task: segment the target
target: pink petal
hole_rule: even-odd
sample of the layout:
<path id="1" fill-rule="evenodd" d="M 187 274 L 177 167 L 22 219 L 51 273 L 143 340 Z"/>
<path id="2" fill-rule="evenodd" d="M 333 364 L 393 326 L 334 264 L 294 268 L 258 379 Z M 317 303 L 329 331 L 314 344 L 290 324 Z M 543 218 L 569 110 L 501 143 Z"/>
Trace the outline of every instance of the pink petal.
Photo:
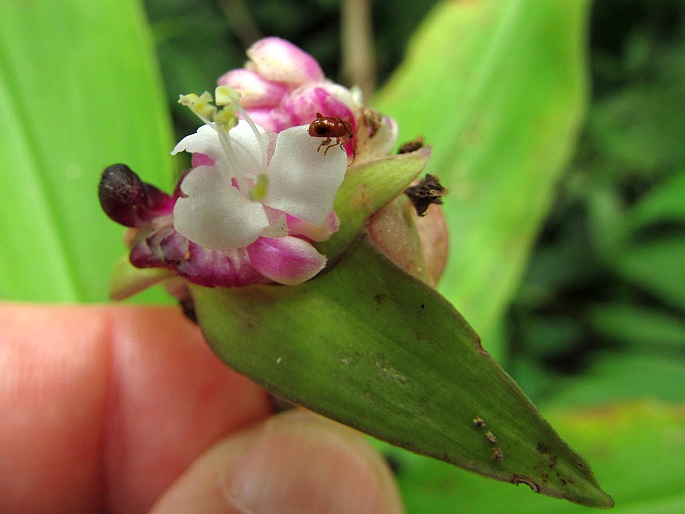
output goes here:
<path id="1" fill-rule="evenodd" d="M 247 50 L 247 54 L 251 61 L 248 65 L 261 76 L 268 80 L 299 85 L 307 82 L 323 80 L 324 75 L 316 60 L 308 54 L 288 41 L 275 37 L 269 37 L 256 42 L 251 48 Z"/>
<path id="2" fill-rule="evenodd" d="M 248 253 L 253 267 L 265 276 L 278 283 L 286 285 L 296 285 L 304 282 L 316 276 L 326 264 L 326 258 L 317 251 L 311 244 L 304 240 L 293 236 L 288 236 L 279 238 L 265 238 L 261 237 L 247 247 Z"/>
<path id="3" fill-rule="evenodd" d="M 247 107 L 245 110 L 248 115 L 253 121 L 253 122 L 267 131 L 274 132 L 279 132 L 285 128 L 281 123 L 275 123 L 273 114 L 277 109 L 273 107 Z"/>
<path id="4" fill-rule="evenodd" d="M 199 153 L 192 154 L 191 162 L 193 169 L 202 166 L 212 166 L 215 164 L 214 160 L 210 157 L 204 154 Z"/>
<path id="5" fill-rule="evenodd" d="M 351 123 L 356 132 L 356 122 L 353 110 L 354 104 L 351 93 L 346 88 L 330 83 L 304 86 L 285 96 L 279 109 L 279 115 L 287 119 L 290 126 L 309 125 L 317 116 L 317 112 L 326 117 L 338 117 Z"/>
<path id="6" fill-rule="evenodd" d="M 227 72 L 218 79 L 218 85 L 222 86 L 226 86 L 236 90 L 241 94 L 240 103 L 244 108 L 266 106 L 275 106 L 279 104 L 281 99 L 288 90 L 285 84 L 267 80 L 257 73 L 253 71 L 244 69 L 236 69 Z"/>

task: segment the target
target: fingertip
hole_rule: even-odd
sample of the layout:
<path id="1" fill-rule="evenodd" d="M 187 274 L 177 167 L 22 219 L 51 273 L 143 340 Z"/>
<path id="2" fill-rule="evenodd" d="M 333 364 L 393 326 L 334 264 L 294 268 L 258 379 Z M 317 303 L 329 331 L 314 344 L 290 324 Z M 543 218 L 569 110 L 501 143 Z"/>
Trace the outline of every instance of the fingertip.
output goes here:
<path id="1" fill-rule="evenodd" d="M 226 439 L 205 453 L 167 492 L 152 511 L 157 514 L 166 514 L 179 512 L 280 514 L 315 513 L 395 514 L 403 512 L 400 497 L 388 466 L 359 433 L 324 418 L 303 411 L 289 411 L 270 418 L 265 422 L 233 437 Z"/>

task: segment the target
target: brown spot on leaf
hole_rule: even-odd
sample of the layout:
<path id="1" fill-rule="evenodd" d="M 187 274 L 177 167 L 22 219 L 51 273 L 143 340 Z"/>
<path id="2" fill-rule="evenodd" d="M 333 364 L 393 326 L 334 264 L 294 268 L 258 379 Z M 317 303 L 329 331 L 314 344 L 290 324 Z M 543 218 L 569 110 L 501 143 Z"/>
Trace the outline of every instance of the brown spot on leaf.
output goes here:
<path id="1" fill-rule="evenodd" d="M 492 445 L 496 445 L 498 441 L 497 438 L 492 432 L 489 431 L 485 433 L 485 437 L 489 444 L 490 443 Z"/>
<path id="2" fill-rule="evenodd" d="M 477 351 L 482 354 L 489 355 L 489 353 L 483 349 L 482 345 L 481 344 L 481 340 L 480 336 L 476 335 L 475 336 L 474 341 L 474 345 Z"/>
<path id="3" fill-rule="evenodd" d="M 549 447 L 544 444 L 540 442 L 538 442 L 536 448 L 537 450 L 540 454 L 545 455 L 549 453 Z"/>
<path id="4" fill-rule="evenodd" d="M 381 293 L 377 293 L 374 295 L 374 299 L 378 304 L 382 303 L 384 299 L 384 295 Z"/>
<path id="5" fill-rule="evenodd" d="M 501 462 L 503 459 L 503 453 L 501 449 L 502 448 L 496 447 L 492 449 L 491 455 L 491 459 L 496 462 Z"/>
<path id="6" fill-rule="evenodd" d="M 420 136 L 412 140 L 401 145 L 398 150 L 398 154 L 403 154 L 410 153 L 416 151 L 420 149 L 424 146 L 424 138 Z"/>
<path id="7" fill-rule="evenodd" d="M 517 474 L 513 474 L 511 478 L 511 484 L 518 485 L 522 483 L 528 485 L 534 492 L 539 493 L 540 491 L 540 486 L 534 481 L 528 477 L 524 475 Z"/>

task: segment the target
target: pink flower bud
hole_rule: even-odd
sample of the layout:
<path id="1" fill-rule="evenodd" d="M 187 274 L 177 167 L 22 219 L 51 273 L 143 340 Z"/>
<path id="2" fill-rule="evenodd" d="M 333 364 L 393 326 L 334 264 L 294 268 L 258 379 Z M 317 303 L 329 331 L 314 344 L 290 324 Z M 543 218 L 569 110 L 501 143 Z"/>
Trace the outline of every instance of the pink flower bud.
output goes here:
<path id="1" fill-rule="evenodd" d="M 324 74 L 315 59 L 299 48 L 288 41 L 275 37 L 268 37 L 256 42 L 246 51 L 250 60 L 245 67 L 256 72 L 267 80 L 288 83 L 294 85 L 300 85 L 308 82 L 324 80 Z"/>
<path id="2" fill-rule="evenodd" d="M 278 105 L 288 90 L 288 88 L 285 84 L 268 80 L 254 71 L 243 69 L 237 69 L 228 71 L 218 79 L 218 85 L 227 87 L 239 91 L 241 95 L 240 100 L 241 105 L 245 108 L 260 107 L 267 106 L 274 107 Z"/>

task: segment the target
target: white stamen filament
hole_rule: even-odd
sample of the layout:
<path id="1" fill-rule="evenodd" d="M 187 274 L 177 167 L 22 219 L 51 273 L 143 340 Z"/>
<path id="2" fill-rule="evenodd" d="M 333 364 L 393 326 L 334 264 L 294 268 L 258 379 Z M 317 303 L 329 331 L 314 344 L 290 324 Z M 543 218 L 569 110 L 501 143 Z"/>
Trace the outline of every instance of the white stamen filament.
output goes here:
<path id="1" fill-rule="evenodd" d="M 229 176 L 224 176 L 230 183 L 233 178 L 235 178 L 240 191 L 246 192 L 248 188 L 247 185 L 245 173 L 243 173 L 239 165 L 236 153 L 232 147 L 232 142 L 227 132 L 225 132 L 222 128 L 217 126 L 214 122 L 209 125 L 217 132 L 222 149 L 227 160 L 230 173 Z M 226 174 L 220 165 L 219 169 L 222 174 Z"/>
<path id="2" fill-rule="evenodd" d="M 267 168 L 267 148 L 263 140 L 262 136 L 257 129 L 256 125 L 246 112 L 238 102 L 234 102 L 233 105 L 236 110 L 241 114 L 252 130 L 259 144 L 261 152 L 261 162 L 258 168 L 260 174 L 265 172 Z"/>

